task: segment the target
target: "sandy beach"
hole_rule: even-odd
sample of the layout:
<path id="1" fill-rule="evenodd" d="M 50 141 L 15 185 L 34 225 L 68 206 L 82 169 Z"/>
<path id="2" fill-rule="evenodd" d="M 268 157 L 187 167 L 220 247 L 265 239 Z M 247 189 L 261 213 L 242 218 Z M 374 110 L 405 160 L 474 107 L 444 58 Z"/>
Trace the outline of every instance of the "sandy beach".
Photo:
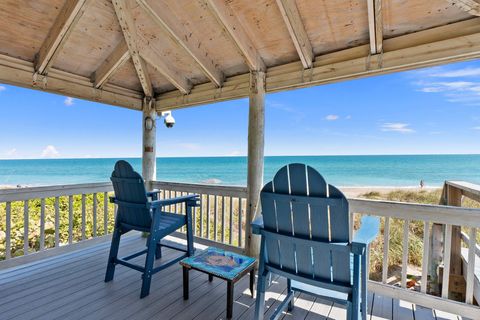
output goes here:
<path id="1" fill-rule="evenodd" d="M 388 193 L 395 190 L 410 191 L 417 192 L 422 190 L 427 191 L 433 191 L 441 188 L 437 187 L 425 187 L 422 189 L 419 187 L 338 187 L 347 197 L 352 198 L 358 197 L 364 194 L 371 192 L 378 192 L 383 194 Z"/>

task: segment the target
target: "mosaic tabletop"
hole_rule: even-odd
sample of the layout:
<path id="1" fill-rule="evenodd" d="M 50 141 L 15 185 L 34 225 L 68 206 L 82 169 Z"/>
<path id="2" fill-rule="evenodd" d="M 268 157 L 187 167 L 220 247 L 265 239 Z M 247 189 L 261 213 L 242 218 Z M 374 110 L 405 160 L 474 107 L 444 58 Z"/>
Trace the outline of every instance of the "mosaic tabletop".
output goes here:
<path id="1" fill-rule="evenodd" d="M 229 280 L 234 280 L 246 270 L 250 268 L 256 261 L 256 259 L 246 256 L 212 247 L 210 247 L 194 256 L 183 259 L 180 264 L 187 267 L 195 269 Z"/>

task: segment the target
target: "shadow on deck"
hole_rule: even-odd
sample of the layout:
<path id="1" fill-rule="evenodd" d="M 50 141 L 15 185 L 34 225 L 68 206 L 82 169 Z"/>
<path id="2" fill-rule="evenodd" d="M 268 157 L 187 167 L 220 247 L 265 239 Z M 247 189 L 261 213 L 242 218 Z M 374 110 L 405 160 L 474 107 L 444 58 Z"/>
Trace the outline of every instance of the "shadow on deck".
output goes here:
<path id="1" fill-rule="evenodd" d="M 109 243 L 102 243 L 77 251 L 0 272 L 0 319 L 163 319 L 225 319 L 226 291 L 226 282 L 216 279 L 210 283 L 206 275 L 191 270 L 190 279 L 190 299 L 185 302 L 182 297 L 182 273 L 179 265 L 174 265 L 153 276 L 150 296 L 139 300 L 141 282 L 140 273 L 122 266 L 117 267 L 114 281 L 107 283 L 103 281 L 108 253 Z M 369 298 L 369 319 L 461 319 L 453 315 L 416 306 L 409 303 L 370 293 Z M 345 319 L 346 313 L 342 307 L 320 299 L 301 294 L 296 296 L 295 309 L 291 313 L 283 315 L 283 319 Z M 254 302 L 249 293 L 247 276 L 235 286 L 233 319 L 253 319 Z M 285 295 L 286 281 L 282 278 L 273 278 L 267 296 L 266 313 L 268 319 Z M 124 255 L 135 252 L 144 245 L 144 240 L 137 236 L 126 237 L 121 245 L 120 254 Z M 163 259 L 169 259 L 177 255 L 176 251 L 164 249 Z M 143 257 L 136 258 L 139 262 Z"/>

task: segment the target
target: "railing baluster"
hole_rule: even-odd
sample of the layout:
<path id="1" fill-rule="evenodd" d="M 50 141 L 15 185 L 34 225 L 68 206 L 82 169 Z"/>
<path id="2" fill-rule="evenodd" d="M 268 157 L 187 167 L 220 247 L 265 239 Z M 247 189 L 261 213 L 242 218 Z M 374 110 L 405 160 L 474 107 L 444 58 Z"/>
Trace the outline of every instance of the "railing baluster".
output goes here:
<path id="1" fill-rule="evenodd" d="M 207 201 L 206 202 L 206 228 L 207 230 L 206 239 L 210 239 L 210 194 L 207 194 L 206 197 Z"/>
<path id="2" fill-rule="evenodd" d="M 214 241 L 217 241 L 217 195 L 215 195 L 214 198 Z"/>
<path id="3" fill-rule="evenodd" d="M 108 192 L 104 192 L 104 235 L 107 235 L 108 233 Z"/>
<path id="4" fill-rule="evenodd" d="M 6 253 L 5 257 L 6 259 L 10 259 L 11 257 L 11 202 L 6 202 Z"/>
<path id="5" fill-rule="evenodd" d="M 229 230 L 229 242 L 230 246 L 232 244 L 233 234 L 233 198 L 231 197 L 229 197 L 230 205 Z"/>
<path id="6" fill-rule="evenodd" d="M 203 237 L 203 226 L 204 208 L 204 200 L 203 202 L 204 195 L 202 194 L 200 194 L 200 222 L 199 229 L 200 227 L 199 234 L 200 232 L 200 237 Z"/>
<path id="7" fill-rule="evenodd" d="M 197 223 L 197 209 L 195 206 L 193 209 L 193 223 L 194 235 L 197 236 L 198 236 Z M 186 213 L 186 208 L 185 211 Z"/>
<path id="8" fill-rule="evenodd" d="M 97 193 L 93 193 L 93 237 L 96 237 L 97 235 Z"/>
<path id="9" fill-rule="evenodd" d="M 82 208 L 81 225 L 82 236 L 82 240 L 85 240 L 86 238 L 86 195 L 84 194 L 82 194 L 81 204 Z"/>
<path id="10" fill-rule="evenodd" d="M 444 264 L 442 284 L 442 298 L 448 299 L 449 285 L 450 268 L 451 254 L 452 231 L 452 226 L 451 224 L 447 224 L 445 228 L 445 232 L 444 253 Z"/>
<path id="11" fill-rule="evenodd" d="M 409 228 L 410 220 L 406 219 L 408 220 L 404 220 L 403 241 L 403 248 L 402 261 L 401 284 L 403 288 L 406 288 L 407 282 L 407 276 L 408 256 L 408 248 Z"/>
<path id="12" fill-rule="evenodd" d="M 382 281 L 383 283 L 387 283 L 388 275 L 388 261 L 389 245 L 390 225 L 390 217 L 385 217 L 384 226 L 384 235 L 383 254 L 382 275 Z"/>
<path id="13" fill-rule="evenodd" d="M 54 205 L 55 209 L 55 247 L 58 247 L 60 242 L 59 236 L 60 222 L 59 202 L 59 201 L 59 196 L 55 197 L 55 201 Z"/>
<path id="14" fill-rule="evenodd" d="M 24 255 L 26 255 L 30 252 L 28 252 L 29 246 L 29 238 L 28 240 L 29 232 L 29 200 L 25 200 L 24 203 L 24 248 Z"/>
<path id="15" fill-rule="evenodd" d="M 73 243 L 73 197 L 71 194 L 68 199 L 69 201 L 69 222 L 68 235 L 69 233 L 68 239 L 68 243 L 71 244 Z"/>
<path id="16" fill-rule="evenodd" d="M 428 275 L 429 265 L 430 235 L 430 223 L 427 221 L 424 222 L 423 251 L 422 266 L 421 287 L 421 292 L 426 293 L 428 284 Z"/>
<path id="17" fill-rule="evenodd" d="M 40 219 L 40 251 L 44 250 L 45 248 L 45 200 L 43 197 L 41 200 Z"/>
<path id="18" fill-rule="evenodd" d="M 473 303 L 473 296 L 475 279 L 475 271 L 476 249 L 476 235 L 477 229 L 472 227 L 469 232 L 468 255 L 467 273 L 466 286 L 466 303 L 471 304 Z"/>
<path id="19" fill-rule="evenodd" d="M 222 226 L 222 234 L 221 232 L 222 239 L 222 243 L 225 243 L 225 229 L 226 231 L 225 224 L 225 217 L 226 213 L 225 206 L 225 196 L 222 196 L 222 214 L 221 218 Z"/>
<path id="20" fill-rule="evenodd" d="M 241 247 L 242 247 L 242 232 L 243 234 L 242 225 L 242 198 L 239 197 L 238 200 L 238 246 Z"/>

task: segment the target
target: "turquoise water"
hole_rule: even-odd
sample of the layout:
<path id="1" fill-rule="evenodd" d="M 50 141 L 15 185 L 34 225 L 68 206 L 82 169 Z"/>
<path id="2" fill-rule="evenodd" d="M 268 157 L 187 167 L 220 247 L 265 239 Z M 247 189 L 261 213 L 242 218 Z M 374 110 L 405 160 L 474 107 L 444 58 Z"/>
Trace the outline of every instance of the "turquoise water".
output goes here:
<path id="1" fill-rule="evenodd" d="M 265 157 L 265 177 L 266 181 L 271 179 L 276 171 L 285 164 L 296 162 L 305 163 L 315 167 L 320 173 L 324 175 L 328 182 L 340 186 L 418 186 L 420 179 L 424 180 L 427 186 L 440 186 L 444 180 L 465 180 L 475 183 L 480 183 L 480 155 L 396 155 L 392 156 L 295 156 Z M 41 160 L 0 160 L 0 185 L 41 185 L 64 184 L 108 181 L 116 159 L 43 159 Z M 202 158 L 157 158 L 157 180 L 199 183 L 215 183 L 233 185 L 246 185 L 247 159 L 243 157 L 206 157 Z M 137 158 L 128 159 L 137 170 L 141 172 L 141 160 Z"/>

